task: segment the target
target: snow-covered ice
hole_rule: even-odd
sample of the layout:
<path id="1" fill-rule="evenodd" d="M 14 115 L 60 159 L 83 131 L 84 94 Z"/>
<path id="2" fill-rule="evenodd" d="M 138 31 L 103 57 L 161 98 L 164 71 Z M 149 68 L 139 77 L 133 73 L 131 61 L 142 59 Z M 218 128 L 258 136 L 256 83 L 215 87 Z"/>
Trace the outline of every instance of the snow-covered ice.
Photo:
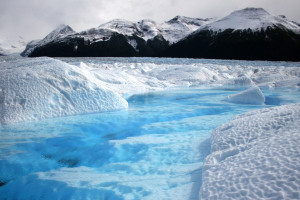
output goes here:
<path id="1" fill-rule="evenodd" d="M 255 86 L 249 88 L 248 89 L 243 91 L 236 94 L 231 95 L 227 97 L 226 98 L 225 100 L 229 102 L 236 103 L 245 104 L 249 104 L 260 105 L 264 104 L 265 100 L 265 98 L 262 92 L 259 87 Z"/>
<path id="2" fill-rule="evenodd" d="M 75 66 L 70 65 L 61 61 L 49 58 L 38 58 L 34 59 L 20 59 L 10 62 L 0 62 L 0 124 L 22 121 L 59 117 L 69 115 L 90 113 L 107 111 L 128 108 L 127 102 L 118 94 L 108 90 L 102 87 L 88 70 L 85 70 Z"/>
<path id="3" fill-rule="evenodd" d="M 233 61 L 190 59 L 146 58 L 140 58 L 136 61 L 135 58 L 115 58 L 99 59 L 87 58 L 83 59 L 71 58 L 62 60 L 74 65 L 85 68 L 94 74 L 100 82 L 108 88 L 118 93 L 126 95 L 160 90 L 169 88 L 180 87 L 203 86 L 226 87 L 233 87 L 233 88 L 257 86 L 261 88 L 299 88 L 300 82 L 300 74 L 299 63 L 280 62 L 246 61 Z"/>
<path id="4" fill-rule="evenodd" d="M 259 199 L 278 198 L 297 199 L 299 195 L 299 140 L 297 126 L 300 121 L 300 104 L 269 108 L 239 115 L 226 124 L 222 124 L 237 114 L 254 109 L 284 104 L 299 102 L 300 70 L 298 62 L 278 62 L 151 58 L 63 58 L 57 59 L 43 58 L 0 57 L 0 113 L 1 123 L 11 123 L 0 127 L 0 169 L 1 197 L 23 199 L 35 198 L 54 199 L 59 195 L 67 199 L 100 198 L 125 199 L 153 199 L 159 197 L 167 199 L 197 199 L 202 181 L 200 196 L 204 199 L 239 199 L 244 198 Z M 213 131 L 211 137 L 211 153 L 207 158 L 202 170 L 202 162 L 209 152 L 209 136 L 211 129 L 221 126 Z M 118 112 L 97 112 L 124 109 Z M 227 95 L 230 102 L 223 101 Z M 92 115 L 80 115 L 87 113 L 96 113 Z M 59 118 L 68 115 L 75 116 Z M 54 118 L 46 120 L 37 119 Z M 203 170 L 203 182 L 201 176 Z"/>
<path id="5" fill-rule="evenodd" d="M 206 158 L 203 170 L 203 182 L 200 194 L 201 199 L 300 199 L 300 145 L 299 147 L 300 137 L 299 125 L 300 121 L 300 104 L 292 104 L 283 106 L 270 108 L 254 111 L 237 116 L 229 122 L 214 130 L 211 135 L 211 154 Z"/>
<path id="6" fill-rule="evenodd" d="M 179 87 L 204 86 L 215 87 L 253 87 L 243 93 L 228 97 L 228 101 L 241 103 L 264 104 L 264 97 L 259 88 L 299 88 L 300 82 L 300 68 L 294 66 L 298 63 L 290 63 L 291 66 L 286 67 L 275 62 L 246 62 L 238 61 L 234 62 L 226 61 L 194 60 L 188 59 L 173 63 L 166 59 L 146 59 L 139 62 L 117 59 L 113 62 L 104 62 L 100 59 L 86 58 L 79 61 L 75 58 L 68 59 L 68 63 L 54 59 L 46 58 L 19 58 L 14 61 L 3 58 L 0 63 L 1 71 L 0 87 L 1 109 L 1 123 L 5 123 L 49 118 L 62 116 L 120 109 L 127 108 L 126 100 L 120 96 L 126 97 L 135 94 Z"/>

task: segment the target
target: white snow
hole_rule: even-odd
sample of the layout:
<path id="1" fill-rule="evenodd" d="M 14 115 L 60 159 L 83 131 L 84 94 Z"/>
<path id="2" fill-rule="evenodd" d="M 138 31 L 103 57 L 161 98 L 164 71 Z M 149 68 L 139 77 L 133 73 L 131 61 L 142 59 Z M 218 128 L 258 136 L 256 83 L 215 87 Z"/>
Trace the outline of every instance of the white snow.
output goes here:
<path id="1" fill-rule="evenodd" d="M 120 59 L 110 63 L 99 62 L 97 58 L 87 58 L 82 62 L 76 62 L 72 65 L 58 60 L 47 58 L 24 59 L 20 58 L 14 61 L 4 61 L 0 62 L 0 87 L 1 123 L 5 123 L 48 118 L 70 115 L 104 111 L 127 108 L 127 102 L 119 95 L 129 96 L 134 94 L 173 88 L 180 87 L 200 86 L 227 87 L 248 87 L 253 86 L 273 88 L 274 87 L 299 88 L 300 84 L 300 67 L 292 67 L 298 64 L 296 63 L 289 67 L 277 66 L 264 66 L 265 62 L 252 62 L 248 64 L 243 62 L 229 63 L 225 61 L 211 61 L 201 60 L 197 63 L 193 63 L 192 60 L 186 59 L 177 64 L 168 63 L 170 59 L 159 59 L 162 63 L 154 63 L 155 59 L 148 58 L 148 61 L 144 63 L 134 62 L 124 62 Z M 252 103 L 259 104 L 263 103 L 263 96 L 258 88 L 249 91 L 229 98 L 229 101 L 234 101 L 240 103 Z M 250 98 L 251 102 L 247 102 Z"/>
<path id="2" fill-rule="evenodd" d="M 63 38 L 75 33 L 75 32 L 71 27 L 67 25 L 62 24 L 60 25 L 46 36 L 46 37 L 41 40 L 36 40 L 30 41 L 27 45 L 25 50 L 22 54 L 22 55 L 27 56 L 36 48 L 40 46 L 44 45 L 55 40 Z"/>
<path id="3" fill-rule="evenodd" d="M 35 59 L 18 59 L 14 61 L 0 63 L 0 124 L 7 123 L 58 117 L 69 115 L 89 113 L 107 111 L 127 108 L 127 101 L 117 94 L 102 87 L 95 77 L 88 70 L 79 68 L 54 59 L 46 58 L 37 58 Z"/>
<path id="4" fill-rule="evenodd" d="M 23 55 L 28 56 L 33 50 L 35 48 L 55 40 L 61 39 L 67 37 L 82 37 L 86 41 L 90 40 L 90 43 L 109 40 L 114 33 L 124 34 L 127 38 L 135 35 L 147 41 L 153 39 L 157 36 L 161 36 L 171 44 L 175 43 L 191 34 L 197 33 L 202 30 L 212 30 L 216 32 L 223 31 L 227 29 L 240 30 L 250 29 L 255 30 L 267 29 L 269 27 L 277 27 L 293 31 L 298 34 L 300 34 L 300 27 L 298 23 L 289 20 L 285 17 L 281 16 L 274 16 L 270 14 L 262 8 L 245 8 L 247 9 L 238 10 L 225 17 L 218 20 L 215 18 L 200 19 L 202 18 L 192 18 L 181 16 L 177 16 L 170 20 L 162 23 L 158 23 L 152 20 L 146 19 L 137 22 L 133 22 L 122 19 L 115 19 L 99 26 L 95 28 L 91 28 L 87 30 L 76 33 L 68 26 L 62 25 L 57 28 L 49 34 L 42 40 L 38 41 L 33 41 L 29 43 Z M 137 50 L 130 39 L 129 40 L 130 44 Z"/>
<path id="5" fill-rule="evenodd" d="M 205 19 L 192 18 L 181 16 L 176 16 L 176 17 L 170 20 L 159 25 L 158 28 L 165 39 L 171 43 L 173 43 L 177 42 L 185 37 L 194 31 L 216 19 L 213 18 Z"/>
<path id="6" fill-rule="evenodd" d="M 138 53 L 139 49 L 136 47 L 138 46 L 137 41 L 133 39 L 129 39 L 128 42 Z"/>
<path id="7" fill-rule="evenodd" d="M 211 154 L 206 158 L 203 170 L 203 182 L 200 194 L 201 199 L 300 199 L 300 148 L 299 144 L 300 140 L 300 133 L 299 129 L 300 117 L 300 104 L 293 104 L 284 106 L 269 108 L 246 113 L 238 116 L 229 122 L 214 130 L 211 135 Z"/>
<path id="8" fill-rule="evenodd" d="M 227 89 L 250 88 L 226 99 L 236 103 L 263 104 L 266 100 L 261 90 L 265 87 L 271 88 L 300 89 L 300 69 L 298 62 L 251 62 L 241 61 L 178 59 L 137 58 L 61 58 L 69 63 L 55 59 L 47 58 L 14 58 L 2 57 L 0 61 L 0 123 L 8 123 L 114 110 L 127 108 L 129 103 L 120 95 L 127 96 L 145 92 L 182 87 L 202 86 L 215 87 L 223 87 Z M 211 135 L 211 154 L 206 158 L 203 170 L 202 188 L 200 192 L 200 199 L 299 199 L 300 195 L 300 136 L 299 132 L 300 114 L 300 104 L 269 108 L 239 115 L 227 123 L 214 130 Z M 140 149 L 145 145 L 153 145 L 147 158 L 152 161 L 151 164 L 160 166 L 160 173 L 152 174 L 152 166 L 147 166 L 144 161 L 133 163 L 115 163 L 105 165 L 104 173 L 100 173 L 96 168 L 80 166 L 72 168 L 60 168 L 49 171 L 40 171 L 17 179 L 10 183 L 22 194 L 27 194 L 26 191 L 35 188 L 37 197 L 44 196 L 49 188 L 57 190 L 59 194 L 69 191 L 78 198 L 81 194 L 85 198 L 117 198 L 120 193 L 127 199 L 134 197 L 153 199 L 160 195 L 172 199 L 186 199 L 179 190 L 190 191 L 193 186 L 193 182 L 175 174 L 199 173 L 199 163 L 174 165 L 171 169 L 169 165 L 163 165 L 155 156 L 159 155 L 168 158 L 156 144 L 162 144 L 175 151 L 178 158 L 197 157 L 198 153 L 181 156 L 182 148 L 198 146 L 201 134 L 196 130 L 189 132 L 188 137 L 183 137 L 181 132 L 173 132 L 167 136 L 158 132 L 154 135 L 131 136 L 124 139 L 111 139 L 109 144 L 121 150 L 129 145 L 138 145 Z M 145 125 L 142 129 L 149 130 L 161 126 L 169 126 L 172 131 L 183 124 L 176 120 L 172 122 L 158 122 Z M 188 118 L 179 120 L 185 125 L 198 123 L 197 119 Z M 134 174 L 126 174 L 123 169 L 131 168 Z M 16 194 L 11 189 L 6 195 L 11 198 Z M 211 120 L 207 120 L 203 126 L 213 126 Z M 122 158 L 125 151 L 119 151 Z M 21 183 L 27 187 L 18 187 Z M 49 200 L 54 196 L 47 196 Z"/>
<path id="9" fill-rule="evenodd" d="M 152 39 L 159 34 L 160 34 L 159 26 L 160 25 L 155 22 L 156 21 L 150 20 L 145 19 L 138 22 L 137 23 L 138 28 L 139 26 L 140 31 L 144 32 L 143 33 L 142 36 L 145 41 Z"/>
<path id="10" fill-rule="evenodd" d="M 236 94 L 228 96 L 225 100 L 226 101 L 234 103 L 243 104 L 247 104 L 260 105 L 264 104 L 265 100 L 265 97 L 259 87 L 255 86 L 249 88 L 248 89 Z"/>
<path id="11" fill-rule="evenodd" d="M 295 31 L 296 33 L 300 33 L 300 27 L 294 22 L 290 21 L 287 19 L 280 16 L 274 16 L 268 13 L 268 12 L 261 8 L 248 8 L 244 9 L 233 12 L 229 15 L 223 18 L 209 24 L 201 29 L 211 29 L 215 31 L 222 31 L 227 29 L 231 29 L 238 30 L 247 29 L 258 30 L 265 29 L 268 27 L 272 27 L 277 26 L 282 27 Z"/>
<path id="12" fill-rule="evenodd" d="M 123 59 L 117 60 L 113 63 L 98 63 L 96 59 L 88 58 L 83 62 L 76 64 L 80 67 L 86 66 L 95 76 L 101 84 L 113 91 L 122 94 L 133 94 L 175 87 L 182 86 L 186 87 L 203 85 L 208 86 L 237 87 L 248 87 L 255 86 L 273 88 L 279 88 L 283 87 L 292 88 L 299 88 L 300 82 L 300 69 L 295 62 L 291 67 L 275 66 L 265 66 L 266 62 L 253 62 L 248 64 L 241 61 L 234 63 L 225 63 L 221 61 L 212 62 L 203 60 L 196 63 L 192 63 L 193 60 L 186 59 L 177 64 L 167 63 L 168 59 L 158 59 L 163 63 L 159 64 L 153 63 L 156 58 L 148 58 L 147 63 L 131 62 L 122 62 Z"/>
<path id="13" fill-rule="evenodd" d="M 142 20 L 135 23 L 127 20 L 117 19 L 111 21 L 102 25 L 97 28 L 99 35 L 93 35 L 93 37 L 97 38 L 96 40 L 100 39 L 104 36 L 100 34 L 105 30 L 112 32 L 110 33 L 116 32 L 123 35 L 128 36 L 136 35 L 142 38 L 146 41 L 153 38 L 158 35 L 162 35 L 165 39 L 171 43 L 177 42 L 181 39 L 197 29 L 213 20 L 214 19 L 206 19 L 190 18 L 182 16 L 176 16 L 176 17 L 166 22 L 160 23 L 156 23 L 155 21 L 147 19 Z M 111 36 L 106 35 L 107 38 Z"/>
<path id="14" fill-rule="evenodd" d="M 113 32 L 116 32 L 125 35 L 132 35 L 136 33 L 137 33 L 138 30 L 135 23 L 131 22 L 131 21 L 119 19 L 116 19 L 101 25 L 97 28 L 98 30 L 101 29 L 107 29 Z"/>
<path id="15" fill-rule="evenodd" d="M 99 26 L 95 28 L 91 28 L 87 30 L 76 33 L 72 28 L 66 25 L 61 25 L 47 35 L 44 39 L 40 40 L 35 40 L 28 43 L 26 49 L 22 55 L 27 56 L 36 48 L 40 46 L 44 45 L 50 42 L 55 41 L 67 37 L 82 37 L 86 41 L 90 40 L 90 43 L 109 40 L 114 33 L 124 34 L 127 37 L 135 35 L 142 38 L 146 41 L 150 39 L 150 40 L 159 35 L 164 37 L 164 39 L 171 43 L 177 42 L 184 37 L 197 29 L 213 19 L 205 19 L 191 18 L 180 16 L 178 16 L 173 19 L 169 21 L 161 23 L 157 23 L 152 20 L 146 19 L 136 22 L 132 22 L 127 20 L 121 19 L 115 19 Z M 134 41 L 135 40 L 128 39 L 129 44 L 131 44 L 138 52 L 137 46 Z"/>

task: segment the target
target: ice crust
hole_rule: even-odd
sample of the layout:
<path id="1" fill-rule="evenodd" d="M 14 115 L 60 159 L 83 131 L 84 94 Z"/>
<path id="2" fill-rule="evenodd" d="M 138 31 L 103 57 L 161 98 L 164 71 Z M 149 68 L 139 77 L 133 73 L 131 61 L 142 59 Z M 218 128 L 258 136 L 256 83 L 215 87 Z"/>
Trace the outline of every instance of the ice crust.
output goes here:
<path id="1" fill-rule="evenodd" d="M 90 113 L 114 110 L 127 108 L 127 101 L 118 94 L 102 87 L 89 71 L 75 66 L 70 65 L 61 61 L 49 58 L 38 58 L 34 59 L 20 59 L 10 62 L 0 62 L 0 124 L 15 122 L 58 117 L 69 115 Z"/>
<path id="2" fill-rule="evenodd" d="M 202 173 L 203 182 L 200 194 L 201 199 L 300 199 L 300 148 L 299 144 L 300 140 L 300 133 L 299 129 L 300 117 L 300 104 L 289 105 L 264 109 L 250 112 L 238 116 L 214 130 L 211 135 L 211 154 L 206 158 Z"/>
<path id="3" fill-rule="evenodd" d="M 229 102 L 241 104 L 249 104 L 260 105 L 264 104 L 265 100 L 265 97 L 259 87 L 255 86 L 249 88 L 248 89 L 236 94 L 228 96 L 225 100 Z"/>

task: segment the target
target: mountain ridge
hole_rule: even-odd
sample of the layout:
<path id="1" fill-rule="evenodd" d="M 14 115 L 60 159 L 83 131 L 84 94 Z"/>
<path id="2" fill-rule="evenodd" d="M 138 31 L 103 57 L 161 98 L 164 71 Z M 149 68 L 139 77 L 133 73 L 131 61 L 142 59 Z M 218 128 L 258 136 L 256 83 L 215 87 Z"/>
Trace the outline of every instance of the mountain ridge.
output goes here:
<path id="1" fill-rule="evenodd" d="M 288 20 L 284 17 L 280 16 L 274 16 L 270 14 L 262 8 L 246 8 L 241 10 L 235 11 L 224 17 L 213 22 L 209 23 L 188 35 L 177 43 L 170 46 L 162 56 L 169 57 L 207 58 L 214 59 L 227 59 L 250 60 L 275 60 L 300 61 L 300 55 L 297 53 L 300 52 L 300 28 L 298 24 Z"/>
<path id="2" fill-rule="evenodd" d="M 36 57 L 37 56 L 96 56 L 103 57 L 110 56 L 114 57 L 118 56 L 125 57 L 135 56 L 162 57 L 175 57 L 229 59 L 264 60 L 285 60 L 300 61 L 300 56 L 295 53 L 300 51 L 300 27 L 298 23 L 289 20 L 283 16 L 274 16 L 270 14 L 262 8 L 247 8 L 235 11 L 224 17 L 219 19 L 211 18 L 205 19 L 180 16 L 176 16 L 170 20 L 162 23 L 158 23 L 150 19 L 141 20 L 135 23 L 127 20 L 117 19 L 113 20 L 94 28 L 75 33 L 71 27 L 66 28 L 66 33 L 48 35 L 39 42 L 33 42 L 28 44 L 26 50 L 21 54 L 24 56 Z"/>

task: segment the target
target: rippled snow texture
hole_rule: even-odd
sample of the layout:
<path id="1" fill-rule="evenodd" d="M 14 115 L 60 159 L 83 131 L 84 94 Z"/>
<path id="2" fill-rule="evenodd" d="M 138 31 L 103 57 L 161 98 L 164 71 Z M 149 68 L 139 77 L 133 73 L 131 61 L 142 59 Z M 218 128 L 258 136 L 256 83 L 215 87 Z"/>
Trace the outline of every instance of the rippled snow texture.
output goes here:
<path id="1" fill-rule="evenodd" d="M 243 114 L 236 117 L 234 119 L 214 130 L 211 135 L 211 153 L 206 159 L 203 169 L 203 183 L 200 194 L 201 199 L 300 199 L 300 132 L 299 128 L 300 120 L 300 104 L 289 105 L 264 109 Z"/>

